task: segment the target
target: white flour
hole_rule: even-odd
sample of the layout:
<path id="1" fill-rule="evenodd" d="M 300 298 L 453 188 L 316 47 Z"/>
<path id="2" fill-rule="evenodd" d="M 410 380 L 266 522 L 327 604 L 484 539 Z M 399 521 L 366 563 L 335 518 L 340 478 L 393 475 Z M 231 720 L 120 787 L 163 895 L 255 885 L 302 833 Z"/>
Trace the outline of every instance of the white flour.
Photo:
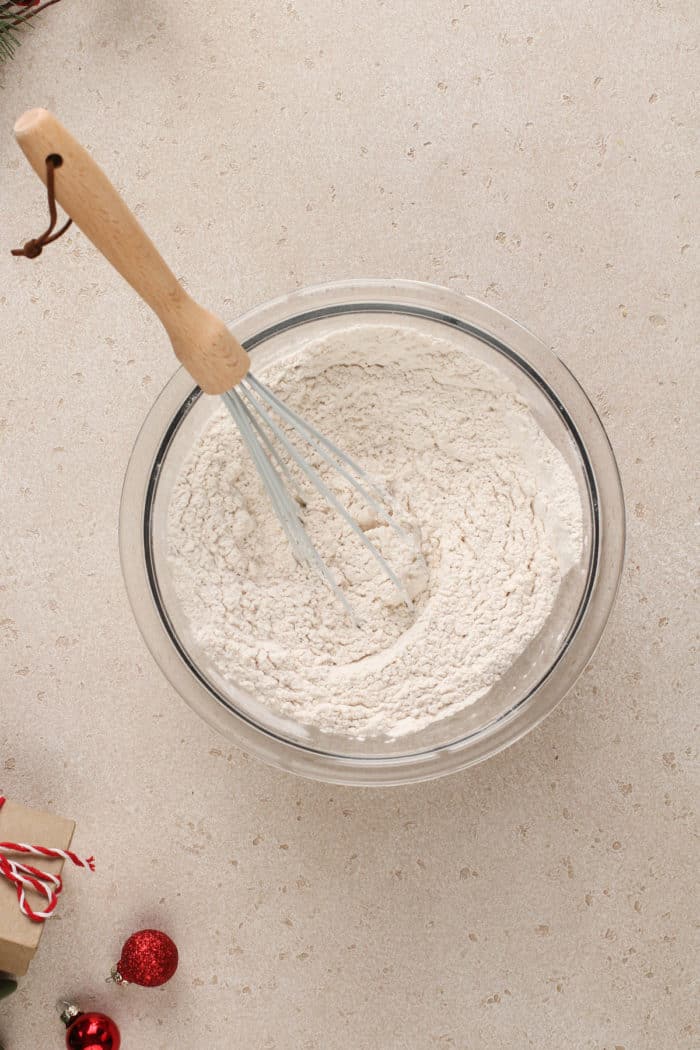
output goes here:
<path id="1" fill-rule="evenodd" d="M 202 435 L 176 483 L 169 510 L 169 551 L 176 589 L 194 639 L 222 674 L 277 712 L 321 729 L 360 738 L 377 734 L 392 736 L 418 729 L 471 703 L 495 683 L 542 628 L 555 600 L 561 578 L 578 557 L 582 540 L 581 506 L 573 474 L 517 395 L 494 370 L 454 350 L 449 342 L 384 325 L 364 325 L 306 345 L 294 358 L 260 375 L 279 395 L 353 456 L 394 495 L 417 539 L 423 558 L 342 489 L 341 496 L 391 564 L 405 578 L 415 603 L 409 611 L 368 553 L 334 511 L 304 483 L 307 529 L 349 598 L 362 627 L 353 626 L 330 591 L 296 563 L 233 423 L 223 408 Z"/>

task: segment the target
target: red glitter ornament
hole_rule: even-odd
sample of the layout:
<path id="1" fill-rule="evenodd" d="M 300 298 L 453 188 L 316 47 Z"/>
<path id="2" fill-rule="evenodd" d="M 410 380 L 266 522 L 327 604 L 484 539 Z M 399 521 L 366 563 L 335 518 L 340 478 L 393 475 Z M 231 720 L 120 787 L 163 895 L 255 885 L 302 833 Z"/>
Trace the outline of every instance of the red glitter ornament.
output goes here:
<path id="1" fill-rule="evenodd" d="M 61 1018 L 66 1026 L 66 1044 L 67 1050 L 119 1050 L 121 1043 L 120 1032 L 113 1020 L 104 1014 L 92 1011 L 86 1012 L 80 1012 L 78 1008 L 72 1004 L 68 1004 L 61 1014 Z"/>
<path id="2" fill-rule="evenodd" d="M 124 944 L 119 963 L 112 969 L 112 979 L 118 983 L 130 983 L 148 987 L 156 987 L 164 984 L 172 977 L 178 967 L 178 950 L 171 938 L 161 931 L 150 929 L 135 932 Z"/>

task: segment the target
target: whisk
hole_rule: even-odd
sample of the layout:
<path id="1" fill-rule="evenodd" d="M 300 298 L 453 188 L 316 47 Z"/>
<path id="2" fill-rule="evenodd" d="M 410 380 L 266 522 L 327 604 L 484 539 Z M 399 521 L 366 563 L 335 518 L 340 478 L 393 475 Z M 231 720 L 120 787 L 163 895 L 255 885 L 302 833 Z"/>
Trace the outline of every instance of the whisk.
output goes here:
<path id="1" fill-rule="evenodd" d="M 310 460 L 309 452 L 337 473 L 389 527 L 404 539 L 410 538 L 397 519 L 397 510 L 389 496 L 353 459 L 287 405 L 250 372 L 250 356 L 220 319 L 199 305 L 185 291 L 102 170 L 54 116 L 44 109 L 31 109 L 17 120 L 14 131 L 17 141 L 37 174 L 48 185 L 52 216 L 55 222 L 53 197 L 105 257 L 156 314 L 167 331 L 175 354 L 205 394 L 221 395 L 250 454 L 296 559 L 322 577 L 354 620 L 351 605 L 311 539 L 303 522 L 305 502 L 291 473 L 291 467 L 316 488 L 367 549 L 410 609 L 411 599 L 404 584 Z"/>

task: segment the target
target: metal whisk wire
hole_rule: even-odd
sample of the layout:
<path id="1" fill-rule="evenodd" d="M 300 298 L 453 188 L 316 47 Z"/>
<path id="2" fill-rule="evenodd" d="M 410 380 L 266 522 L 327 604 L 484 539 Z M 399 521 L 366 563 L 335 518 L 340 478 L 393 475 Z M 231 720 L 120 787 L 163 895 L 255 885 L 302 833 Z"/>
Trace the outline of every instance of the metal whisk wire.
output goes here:
<path id="1" fill-rule="evenodd" d="M 287 406 L 262 382 L 249 373 L 238 385 L 221 395 L 239 430 L 297 560 L 310 566 L 326 581 L 351 618 L 355 619 L 352 608 L 333 575 L 311 540 L 301 517 L 301 510 L 307 505 L 288 466 L 293 463 L 305 478 L 309 480 L 344 521 L 376 561 L 386 576 L 395 586 L 408 608 L 412 607 L 411 599 L 403 583 L 347 509 L 322 478 L 319 472 L 296 447 L 283 427 L 292 432 L 345 480 L 363 499 L 376 515 L 405 541 L 410 537 L 391 514 L 395 510 L 390 498 L 356 462 L 308 422 Z"/>

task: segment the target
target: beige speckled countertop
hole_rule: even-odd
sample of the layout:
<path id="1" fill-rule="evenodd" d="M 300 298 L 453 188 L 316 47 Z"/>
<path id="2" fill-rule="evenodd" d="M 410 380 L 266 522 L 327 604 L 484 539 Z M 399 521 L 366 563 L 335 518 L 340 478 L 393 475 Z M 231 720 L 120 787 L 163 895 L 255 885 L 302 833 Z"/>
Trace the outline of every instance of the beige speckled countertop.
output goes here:
<path id="1" fill-rule="evenodd" d="M 400 1050 L 522 1048 L 658 1050 L 698 1047 L 700 1028 L 691 995 L 697 908 L 697 689 L 691 533 L 697 511 L 690 491 L 699 450 L 691 419 L 698 402 L 696 332 L 698 137 L 693 128 L 699 18 L 693 0 L 576 3 L 330 0 L 66 1 L 42 15 L 14 62 L 0 72 L 2 202 L 0 448 L 2 467 L 0 609 L 1 683 L 0 788 L 15 798 L 77 819 L 76 847 L 96 853 L 100 866 L 92 878 L 69 873 L 63 904 L 19 993 L 0 1005 L 0 1038 L 8 1050 L 47 1050 L 64 1045 L 52 1002 L 66 993 L 111 1012 L 122 1028 L 124 1050 Z M 116 548 L 120 483 L 139 424 L 174 365 L 156 323 L 77 231 L 34 263 L 10 259 L 8 250 L 42 228 L 45 197 L 10 137 L 14 116 L 37 103 L 54 109 L 104 164 L 193 293 L 229 317 L 290 288 L 345 276 L 404 276 L 449 285 L 504 309 L 550 341 L 598 406 L 618 456 L 628 501 L 630 546 L 620 597 L 601 646 L 581 681 L 555 713 L 523 742 L 472 771 L 409 789 L 368 792 L 301 782 L 250 760 L 215 735 L 175 696 L 146 651 L 125 600 Z M 118 990 L 102 983 L 126 934 L 148 922 L 170 929 L 182 949 L 180 974 L 161 991 Z"/>

